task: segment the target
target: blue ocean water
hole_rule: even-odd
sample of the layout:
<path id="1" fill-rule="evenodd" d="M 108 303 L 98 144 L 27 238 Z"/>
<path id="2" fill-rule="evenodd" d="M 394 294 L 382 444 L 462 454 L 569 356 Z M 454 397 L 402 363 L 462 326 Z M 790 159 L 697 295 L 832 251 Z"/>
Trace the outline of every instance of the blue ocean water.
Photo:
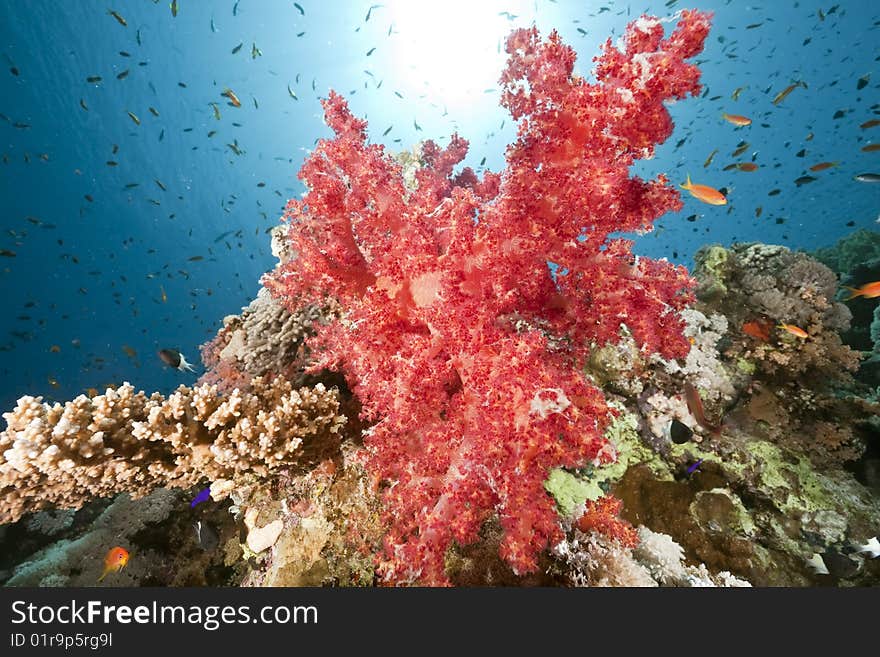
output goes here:
<path id="1" fill-rule="evenodd" d="M 712 208 L 684 194 L 684 211 L 660 218 L 653 233 L 637 238 L 637 253 L 688 264 L 701 244 L 761 241 L 808 249 L 828 245 L 858 228 L 879 228 L 880 186 L 853 181 L 854 174 L 880 171 L 880 153 L 860 150 L 880 138 L 880 128 L 858 127 L 880 114 L 880 8 L 869 1 L 708 2 L 418 1 L 177 0 L 175 17 L 168 1 L 1 0 L 0 7 L 0 197 L 2 205 L 0 292 L 7 308 L 0 319 L 0 406 L 7 410 L 24 393 L 64 400 L 90 388 L 129 381 L 138 388 L 166 392 L 195 376 L 166 368 L 155 352 L 174 347 L 198 365 L 198 347 L 257 293 L 260 275 L 273 266 L 267 231 L 276 225 L 286 200 L 304 192 L 295 174 L 315 140 L 328 135 L 318 100 L 333 88 L 347 97 L 354 112 L 369 119 L 371 139 L 399 151 L 429 137 L 443 144 L 454 130 L 472 142 L 467 165 L 501 170 L 505 145 L 515 138 L 515 126 L 498 104 L 503 39 L 512 28 L 536 24 L 544 34 L 555 27 L 578 53 L 577 73 L 588 76 L 600 44 L 642 13 L 670 16 L 685 6 L 716 12 L 701 64 L 704 94 L 672 105 L 676 133 L 635 171 L 648 177 L 664 171 L 675 184 L 686 179 L 728 190 L 729 205 Z M 723 112 L 750 116 L 751 126 L 737 128 L 721 118 Z M 723 170 L 734 161 L 755 161 L 758 171 Z M 773 97 L 797 80 L 804 83 L 776 106 Z M 808 167 L 833 160 L 839 165 L 813 174 Z M 222 93 L 229 87 L 241 103 L 235 108 Z M 794 181 L 807 173 L 817 180 L 797 185 Z M 736 159 L 730 155 L 744 141 L 749 145 Z"/>

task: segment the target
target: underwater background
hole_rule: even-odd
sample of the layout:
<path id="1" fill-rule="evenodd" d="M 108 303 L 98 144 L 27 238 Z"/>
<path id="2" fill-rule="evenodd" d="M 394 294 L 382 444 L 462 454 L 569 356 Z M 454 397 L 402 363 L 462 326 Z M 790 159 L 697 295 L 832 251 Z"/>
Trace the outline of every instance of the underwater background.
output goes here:
<path id="1" fill-rule="evenodd" d="M 13 586 L 490 584 L 656 586 L 872 586 L 880 583 L 880 226 L 880 10 L 871 2 L 703 2 L 463 1 L 151 0 L 54 2 L 0 0 L 0 196 L 3 200 L 0 289 L 8 308 L 0 320 L 0 412 L 8 411 L 0 445 L 0 583 Z M 581 156 L 560 155 L 541 129 L 591 135 L 596 152 L 607 135 L 624 143 L 606 170 L 635 159 L 629 174 L 650 180 L 664 174 L 684 204 L 632 238 L 632 260 L 607 218 L 651 220 L 651 210 L 675 205 L 669 198 L 599 179 L 583 184 L 596 204 L 585 212 L 583 273 L 549 265 L 556 287 L 583 301 L 577 331 L 561 321 L 569 301 L 549 294 L 540 308 L 499 306 L 479 267 L 454 271 L 463 303 L 426 322 L 445 282 L 434 272 L 372 279 L 370 303 L 345 295 L 346 272 L 291 255 L 309 242 L 306 221 L 277 231 L 288 201 L 306 199 L 316 236 L 341 203 L 321 183 L 320 161 L 369 171 L 345 199 L 410 212 L 410 221 L 451 221 L 449 182 L 481 199 L 471 231 L 505 229 L 480 220 L 502 206 L 516 239 L 542 238 L 508 180 L 553 181 L 552 166 L 583 172 Z M 505 41 L 514 29 L 536 27 L 544 39 L 554 28 L 577 55 L 573 75 L 555 83 L 567 89 L 588 83 L 605 42 L 620 48 L 628 24 L 634 42 L 661 26 L 673 40 L 630 57 L 636 66 L 603 86 L 645 105 L 644 134 L 663 133 L 652 103 L 661 97 L 675 124 L 672 135 L 641 161 L 639 135 L 616 135 L 613 108 L 580 133 L 561 110 L 548 128 L 532 115 L 518 124 L 500 102 L 512 103 Z M 478 239 L 470 256 L 523 298 L 543 290 L 544 251 L 537 268 L 484 251 Z M 343 105 L 335 90 L 400 167 L 400 199 L 386 187 L 370 187 L 384 170 L 348 131 Z M 476 176 L 445 174 L 430 139 L 444 149 L 455 132 L 470 143 L 463 162 Z M 552 155 L 538 168 L 504 163 L 507 145 L 526 143 Z M 497 339 L 452 356 L 439 346 L 479 326 Z M 405 270 L 418 248 L 402 238 L 381 254 Z M 358 246 L 367 253 L 391 233 L 385 224 L 373 234 L 359 220 Z M 352 306 L 310 296 L 323 275 Z M 694 81 L 679 58 L 699 68 L 699 95 L 667 100 Z M 413 319 L 411 335 L 382 314 Z M 317 332 L 330 356 L 303 340 Z M 480 291 L 484 316 L 466 306 Z M 520 60 L 523 76 L 544 60 Z"/>
<path id="2" fill-rule="evenodd" d="M 214 335 L 225 315 L 236 313 L 257 293 L 259 276 L 273 266 L 266 231 L 277 224 L 285 202 L 305 190 L 295 176 L 308 150 L 327 132 L 318 100 L 333 88 L 347 97 L 355 114 L 369 119 L 370 140 L 400 151 L 427 137 L 444 144 L 454 130 L 472 143 L 465 165 L 501 170 L 505 145 L 515 137 L 515 126 L 498 103 L 503 40 L 512 28 L 535 24 L 544 34 L 554 27 L 579 53 L 576 72 L 587 74 L 600 44 L 642 13 L 671 15 L 682 3 L 558 2 L 384 2 L 381 7 L 339 0 L 295 5 L 287 0 L 180 2 L 176 18 L 166 2 L 122 2 L 115 8 L 127 23 L 126 27 L 109 15 L 107 2 L 9 1 L 0 2 L 3 69 L 0 79 L 3 228 L 1 248 L 16 255 L 3 258 L 0 287 L 7 309 L 0 319 L 0 407 L 10 408 L 22 393 L 63 400 L 89 389 L 130 381 L 137 389 L 167 391 L 193 378 L 165 366 L 155 352 L 173 347 L 198 366 L 198 346 Z M 695 181 L 729 190 L 729 204 L 721 210 L 684 195 L 684 210 L 659 219 L 653 233 L 638 238 L 635 253 L 690 265 L 695 251 L 703 244 L 757 241 L 807 249 L 830 245 L 860 228 L 877 229 L 880 186 L 853 181 L 854 174 L 878 170 L 879 152 L 862 152 L 876 129 L 858 128 L 878 113 L 878 13 L 875 4 L 862 0 L 832 4 L 817 2 L 701 2 L 699 9 L 715 12 L 712 32 L 698 60 L 704 87 L 701 99 L 670 105 L 676 129 L 652 159 L 633 168 L 646 177 L 663 171 L 677 184 L 690 173 Z M 808 184 L 794 184 L 815 163 L 840 161 Z M 750 116 L 753 124 L 740 129 L 721 119 L 722 112 Z M 776 106 L 772 98 L 795 80 L 806 83 Z M 756 161 L 758 171 L 722 170 L 736 161 Z M 237 109 L 220 93 L 230 87 L 242 103 Z M 740 157 L 730 157 L 742 142 L 750 144 Z M 717 148 L 711 166 L 702 165 Z"/>

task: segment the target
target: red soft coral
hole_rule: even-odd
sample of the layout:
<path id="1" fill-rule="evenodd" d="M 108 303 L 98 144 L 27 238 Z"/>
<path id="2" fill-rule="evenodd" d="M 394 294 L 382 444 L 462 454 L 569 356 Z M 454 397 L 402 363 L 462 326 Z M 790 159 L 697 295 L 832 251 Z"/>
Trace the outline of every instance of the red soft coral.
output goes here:
<path id="1" fill-rule="evenodd" d="M 699 92 L 697 69 L 682 60 L 698 52 L 708 28 L 708 15 L 684 11 L 677 31 L 665 42 L 657 19 L 643 17 L 628 27 L 623 53 L 607 44 L 597 66 L 597 85 L 572 76 L 575 54 L 554 33 L 543 42 L 535 29 L 515 31 L 508 40 L 502 102 L 520 123 L 518 140 L 508 148 L 503 174 L 452 173 L 466 153 L 467 142 L 455 135 L 446 150 L 431 142 L 423 144 L 415 191 L 405 189 L 401 167 L 378 146 L 366 143 L 365 123 L 352 117 L 343 99 L 333 92 L 322 104 L 335 137 L 320 142 L 299 173 L 309 189 L 304 198 L 287 203 L 291 245 L 297 255 L 266 279 L 274 294 L 302 302 L 334 294 L 346 308 L 342 320 L 316 329 L 317 368 L 341 369 L 372 424 L 365 437 L 374 479 L 385 483 L 386 551 L 380 571 L 387 582 L 447 583 L 443 557 L 452 542 L 473 542 L 486 518 L 497 514 L 504 530 L 501 554 L 517 573 L 535 570 L 540 552 L 562 536 L 556 508 L 542 486 L 551 467 L 577 467 L 611 458 L 603 434 L 609 413 L 602 395 L 581 373 L 592 345 L 619 341 L 624 326 L 645 351 L 679 358 L 689 350 L 678 311 L 691 300 L 692 282 L 684 268 L 633 256 L 630 241 L 608 238 L 615 231 L 649 230 L 656 217 L 682 204 L 663 176 L 651 182 L 629 177 L 628 167 L 670 135 L 672 125 L 663 101 Z"/>

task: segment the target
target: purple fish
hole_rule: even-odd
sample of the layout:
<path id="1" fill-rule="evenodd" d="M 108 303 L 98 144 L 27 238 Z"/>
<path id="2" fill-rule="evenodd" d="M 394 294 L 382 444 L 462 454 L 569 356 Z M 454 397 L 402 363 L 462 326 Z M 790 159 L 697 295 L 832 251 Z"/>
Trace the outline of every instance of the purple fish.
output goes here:
<path id="1" fill-rule="evenodd" d="M 206 488 L 201 491 L 198 494 L 191 503 L 191 508 L 196 507 L 199 503 L 208 501 L 210 497 L 210 488 Z"/>
<path id="2" fill-rule="evenodd" d="M 699 466 L 703 461 L 702 457 L 687 469 L 687 474 L 692 474 Z"/>

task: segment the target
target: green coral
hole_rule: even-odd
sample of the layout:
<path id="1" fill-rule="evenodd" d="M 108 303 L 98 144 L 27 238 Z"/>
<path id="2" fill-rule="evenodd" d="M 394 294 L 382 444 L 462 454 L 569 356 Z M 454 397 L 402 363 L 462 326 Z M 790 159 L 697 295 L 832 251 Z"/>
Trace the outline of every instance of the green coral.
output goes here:
<path id="1" fill-rule="evenodd" d="M 594 500 L 606 494 L 612 483 L 620 479 L 631 465 L 645 463 L 662 478 L 671 478 L 671 474 L 659 456 L 641 442 L 638 431 L 638 418 L 627 411 L 623 405 L 615 402 L 609 402 L 609 406 L 619 411 L 606 430 L 605 437 L 616 447 L 617 457 L 615 462 L 598 467 L 589 467 L 574 473 L 561 469 L 552 470 L 544 484 L 545 488 L 553 497 L 562 515 L 571 518 L 587 500 Z"/>
<path id="2" fill-rule="evenodd" d="M 747 375 L 752 375 L 756 372 L 756 367 L 755 363 L 744 358 L 738 358 L 736 362 L 737 369 L 741 372 Z"/>
<path id="3" fill-rule="evenodd" d="M 747 446 L 747 451 L 754 457 L 756 464 L 760 464 L 759 481 L 762 488 L 771 493 L 779 509 L 784 513 L 801 512 L 812 512 L 835 507 L 832 487 L 826 486 L 821 475 L 815 472 L 809 459 L 800 455 L 786 454 L 775 445 L 765 441 L 754 441 Z"/>
<path id="4" fill-rule="evenodd" d="M 715 298 L 725 296 L 728 290 L 725 282 L 730 256 L 730 252 L 722 246 L 714 245 L 702 248 L 695 257 L 698 264 L 698 279 L 700 283 L 700 297 Z"/>
<path id="5" fill-rule="evenodd" d="M 581 478 L 564 470 L 558 468 L 551 471 L 549 476 L 544 484 L 545 488 L 553 497 L 556 502 L 560 512 L 565 518 L 572 518 L 580 507 L 588 500 L 596 499 L 604 494 L 596 481 Z"/>

